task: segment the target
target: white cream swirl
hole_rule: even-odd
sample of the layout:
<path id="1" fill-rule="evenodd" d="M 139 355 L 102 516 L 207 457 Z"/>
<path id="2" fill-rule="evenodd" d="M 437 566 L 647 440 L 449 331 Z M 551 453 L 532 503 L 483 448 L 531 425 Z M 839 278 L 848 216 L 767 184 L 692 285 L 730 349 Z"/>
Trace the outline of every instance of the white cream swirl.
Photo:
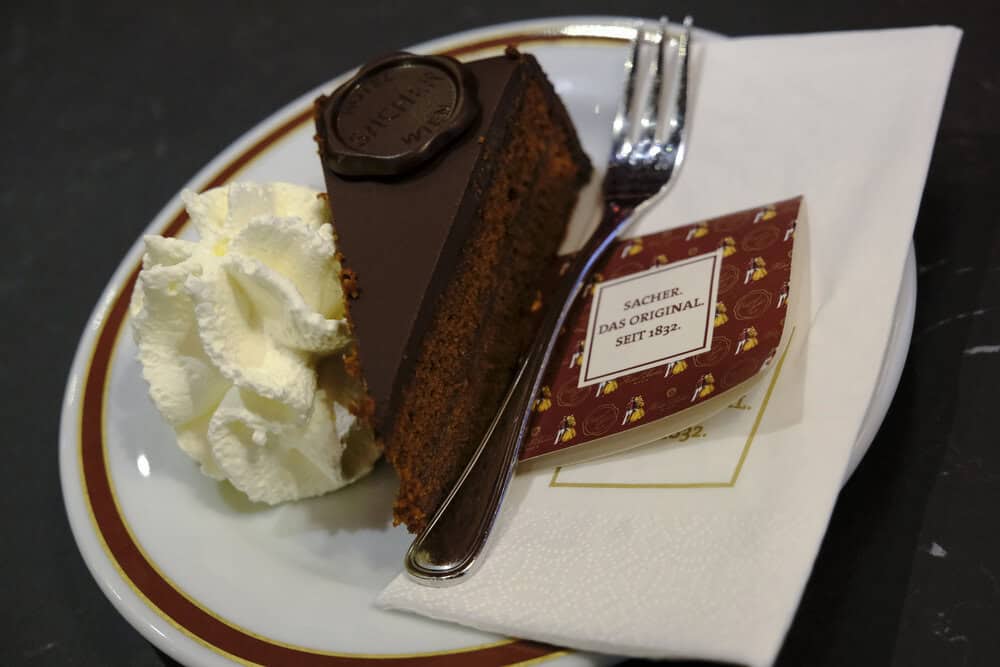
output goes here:
<path id="1" fill-rule="evenodd" d="M 155 406 L 175 431 L 180 448 L 197 461 L 206 475 L 227 480 L 253 500 L 272 504 L 321 494 L 344 486 L 370 471 L 380 452 L 369 427 L 357 419 L 346 407 L 361 402 L 362 391 L 357 381 L 343 370 L 343 354 L 352 348 L 329 210 L 314 190 L 288 184 L 237 183 L 200 194 L 187 191 L 182 195 L 189 215 L 200 237 L 197 242 L 156 236 L 145 237 L 145 253 L 130 307 L 138 357 Z"/>

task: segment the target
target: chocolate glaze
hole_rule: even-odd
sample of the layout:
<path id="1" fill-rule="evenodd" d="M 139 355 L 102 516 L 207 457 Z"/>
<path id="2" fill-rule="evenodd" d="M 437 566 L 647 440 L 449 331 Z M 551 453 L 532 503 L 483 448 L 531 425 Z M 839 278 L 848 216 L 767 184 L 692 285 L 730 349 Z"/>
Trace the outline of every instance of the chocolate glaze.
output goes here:
<path id="1" fill-rule="evenodd" d="M 430 161 L 402 175 L 359 178 L 342 176 L 329 168 L 327 141 L 330 131 L 324 119 L 331 97 L 317 99 L 317 136 L 338 242 L 344 265 L 355 271 L 359 296 L 350 302 L 350 318 L 359 342 L 360 364 L 374 407 L 374 425 L 379 436 L 388 438 L 400 396 L 409 378 L 422 338 L 441 294 L 450 279 L 461 250 L 479 219 L 479 207 L 495 167 L 490 157 L 500 154 L 507 131 L 508 110 L 519 101 L 525 82 L 538 77 L 547 82 L 534 57 L 513 50 L 502 56 L 480 60 L 463 65 L 477 82 L 475 93 L 480 112 L 468 131 L 456 139 Z M 549 85 L 547 94 L 556 95 Z M 581 148 L 580 159 L 586 164 Z"/>

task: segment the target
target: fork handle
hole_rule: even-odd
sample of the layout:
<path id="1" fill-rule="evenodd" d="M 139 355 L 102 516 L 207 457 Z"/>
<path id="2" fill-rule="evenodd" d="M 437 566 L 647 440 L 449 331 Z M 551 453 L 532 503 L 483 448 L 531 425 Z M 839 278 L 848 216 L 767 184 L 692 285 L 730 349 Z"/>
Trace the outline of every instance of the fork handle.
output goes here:
<path id="1" fill-rule="evenodd" d="M 456 583 L 475 570 L 494 526 L 515 468 L 531 415 L 532 400 L 537 394 L 556 342 L 588 274 L 593 270 L 614 241 L 632 222 L 632 208 L 608 203 L 598 227 L 575 257 L 569 269 L 546 300 L 545 316 L 529 351 L 485 436 L 451 492 L 423 531 L 412 544 L 405 559 L 407 573 L 422 584 L 442 586 Z"/>

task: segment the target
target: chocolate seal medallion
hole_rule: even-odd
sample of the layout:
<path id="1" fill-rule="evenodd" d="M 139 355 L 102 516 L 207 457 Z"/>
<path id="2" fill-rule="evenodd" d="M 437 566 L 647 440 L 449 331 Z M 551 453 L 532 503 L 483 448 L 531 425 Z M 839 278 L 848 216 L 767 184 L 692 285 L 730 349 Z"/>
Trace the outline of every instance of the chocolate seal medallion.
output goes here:
<path id="1" fill-rule="evenodd" d="M 380 59 L 365 66 L 351 79 L 320 103 L 319 110 L 326 165 L 334 172 L 343 176 L 394 176 L 404 174 L 430 160 L 469 127 L 479 114 L 475 78 L 456 59 L 439 56 L 420 56 L 408 53 L 398 53 Z"/>

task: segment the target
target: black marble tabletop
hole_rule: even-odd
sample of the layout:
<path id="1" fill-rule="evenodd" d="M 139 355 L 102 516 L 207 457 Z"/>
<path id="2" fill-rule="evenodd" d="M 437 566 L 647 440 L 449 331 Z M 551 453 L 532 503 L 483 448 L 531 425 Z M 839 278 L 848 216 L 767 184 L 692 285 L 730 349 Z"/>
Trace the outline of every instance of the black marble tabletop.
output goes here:
<path id="1" fill-rule="evenodd" d="M 1000 214 L 1000 61 L 996 44 L 1000 24 L 986 2 L 907 0 L 819 3 L 784 0 L 760 4 L 726 0 L 675 2 L 533 0 L 529 2 L 291 2 L 177 2 L 158 9 L 141 2 L 14 2 L 0 7 L 0 84 L 3 90 L 0 177 L 0 245 L 8 258 L 0 263 L 0 283 L 5 319 L 0 336 L 4 358 L 0 381 L 5 429 L 2 481 L 6 535 L 0 555 L 0 665 L 173 665 L 117 614 L 88 573 L 70 535 L 57 476 L 57 418 L 69 364 L 86 318 L 120 258 L 150 219 L 193 173 L 240 134 L 292 98 L 372 55 L 456 31 L 513 19 L 572 14 L 679 15 L 691 9 L 702 26 L 733 35 L 952 24 L 965 29 L 915 231 L 919 270 L 917 315 L 908 360 L 894 403 L 869 453 L 842 494 L 778 665 L 1000 665 L 1000 448 L 993 402 L 1000 390 Z"/>

